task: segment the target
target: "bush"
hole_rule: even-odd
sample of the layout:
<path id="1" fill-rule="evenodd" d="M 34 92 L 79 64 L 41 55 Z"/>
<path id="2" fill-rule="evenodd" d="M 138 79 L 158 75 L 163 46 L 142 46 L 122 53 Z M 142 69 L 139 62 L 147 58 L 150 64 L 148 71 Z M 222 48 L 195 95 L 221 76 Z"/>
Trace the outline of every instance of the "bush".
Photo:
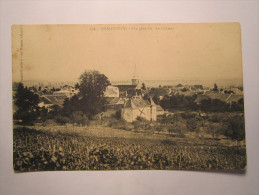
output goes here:
<path id="1" fill-rule="evenodd" d="M 138 116 L 135 121 L 132 122 L 133 125 L 135 130 L 141 130 L 139 129 L 146 130 L 152 130 L 151 122 L 146 119 L 142 117 Z"/>
<path id="2" fill-rule="evenodd" d="M 218 123 L 228 120 L 226 116 L 226 113 L 214 113 L 209 117 L 209 121 L 216 123 Z"/>
<path id="3" fill-rule="evenodd" d="M 137 116 L 136 121 L 144 122 L 148 122 L 148 120 L 140 116 Z"/>
<path id="4" fill-rule="evenodd" d="M 231 111 L 244 111 L 244 99 L 242 98 L 237 101 L 239 102 L 233 102 L 231 106 Z"/>
<path id="5" fill-rule="evenodd" d="M 56 125 L 57 125 L 57 124 L 54 119 L 47 119 L 43 124 L 44 126 L 49 125 L 54 125 L 52 126 Z"/>
<path id="6" fill-rule="evenodd" d="M 39 117 L 37 121 L 43 123 L 45 123 L 48 118 L 48 110 L 47 107 L 46 109 L 44 105 L 39 111 Z"/>
<path id="7" fill-rule="evenodd" d="M 48 119 L 54 119 L 57 115 L 62 114 L 62 108 L 61 107 L 57 105 L 53 105 L 52 107 L 51 105 L 49 112 L 47 113 L 48 115 Z"/>
<path id="8" fill-rule="evenodd" d="M 155 124 L 154 125 L 152 129 L 156 131 L 160 132 L 164 131 L 168 129 L 166 126 L 167 125 L 157 123 Z"/>
<path id="9" fill-rule="evenodd" d="M 184 119 L 191 119 L 195 118 L 196 115 L 192 113 L 187 113 L 189 112 L 185 113 L 181 113 L 181 117 Z"/>
<path id="10" fill-rule="evenodd" d="M 126 120 L 121 119 L 117 120 L 118 119 L 110 119 L 108 125 L 110 127 L 112 127 L 118 129 L 127 130 L 131 130 L 131 128 L 130 124 L 125 121 Z"/>
<path id="11" fill-rule="evenodd" d="M 199 129 L 198 124 L 196 120 L 196 119 L 193 118 L 188 120 L 187 121 L 186 125 L 188 130 L 192 132 L 199 132 Z"/>
<path id="12" fill-rule="evenodd" d="M 223 127 L 224 135 L 232 139 L 240 141 L 245 139 L 245 130 L 244 117 L 238 116 L 231 116 L 233 117 L 229 117 L 227 121 Z"/>
<path id="13" fill-rule="evenodd" d="M 163 116 L 159 121 L 160 123 L 165 124 L 171 124 L 179 120 L 181 120 L 181 116 L 175 115 L 171 116 Z"/>
<path id="14" fill-rule="evenodd" d="M 224 112 L 229 111 L 230 107 L 230 104 L 227 103 L 218 99 L 212 99 L 208 98 L 210 99 L 205 99 L 201 101 L 200 108 L 202 111 L 209 112 L 207 111 L 212 112 Z"/>
<path id="15" fill-rule="evenodd" d="M 139 130 L 143 127 L 143 123 L 141 121 L 137 120 L 133 121 L 132 123 L 134 127 L 134 130 Z"/>
<path id="16" fill-rule="evenodd" d="M 222 128 L 224 124 L 222 123 L 213 123 L 209 124 L 209 125 L 207 129 L 207 133 L 211 134 L 213 138 L 214 138 L 221 134 L 224 134 L 224 131 L 223 133 Z"/>
<path id="17" fill-rule="evenodd" d="M 65 125 L 66 123 L 70 123 L 68 122 L 70 121 L 68 117 L 57 115 L 59 116 L 55 117 L 55 121 L 59 124 L 61 125 Z"/>
<path id="18" fill-rule="evenodd" d="M 14 115 L 14 119 L 19 121 L 19 124 L 24 125 L 34 125 L 35 122 L 38 116 L 36 113 L 37 112 L 29 112 L 22 110 L 17 110 Z"/>
<path id="19" fill-rule="evenodd" d="M 119 119 L 121 119 L 121 110 L 120 110 L 116 111 L 116 112 L 114 116 L 114 118 Z"/>
<path id="20" fill-rule="evenodd" d="M 176 122 L 175 122 L 169 126 L 168 130 L 169 134 L 176 133 L 180 136 L 182 136 L 180 137 L 184 136 L 184 132 L 186 132 L 186 128 L 187 129 L 185 121 L 178 121 Z"/>
<path id="21" fill-rule="evenodd" d="M 82 113 L 84 112 L 78 111 L 76 112 L 74 112 L 70 118 L 71 122 L 72 123 L 77 125 L 81 125 L 86 126 L 84 125 L 89 125 L 89 121 L 87 116 Z"/>

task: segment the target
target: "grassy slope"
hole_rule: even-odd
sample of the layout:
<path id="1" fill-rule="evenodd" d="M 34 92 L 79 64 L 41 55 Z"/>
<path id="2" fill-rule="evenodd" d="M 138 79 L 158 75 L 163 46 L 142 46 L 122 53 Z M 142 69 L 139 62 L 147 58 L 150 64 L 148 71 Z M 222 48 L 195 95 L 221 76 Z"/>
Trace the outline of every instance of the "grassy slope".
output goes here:
<path id="1" fill-rule="evenodd" d="M 174 138 L 164 134 L 155 135 L 151 132 L 147 133 L 140 133 L 114 129 L 107 127 L 100 126 L 86 127 L 60 126 L 50 126 L 46 127 L 38 127 L 38 130 L 33 129 L 36 127 L 26 128 L 14 128 L 14 171 L 60 170 L 89 170 L 132 169 L 244 169 L 246 162 L 246 158 L 245 149 L 240 147 L 229 147 L 223 146 L 218 141 L 196 138 Z"/>

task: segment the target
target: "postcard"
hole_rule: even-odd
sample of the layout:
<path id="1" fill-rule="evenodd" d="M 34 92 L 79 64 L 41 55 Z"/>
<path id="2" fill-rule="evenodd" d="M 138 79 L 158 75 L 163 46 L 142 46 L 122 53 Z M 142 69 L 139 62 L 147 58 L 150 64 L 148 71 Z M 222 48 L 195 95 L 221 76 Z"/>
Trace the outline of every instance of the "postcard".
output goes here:
<path id="1" fill-rule="evenodd" d="M 239 23 L 187 23 L 183 24 L 91 24 L 57 25 L 12 25 L 12 53 L 13 137 L 13 167 L 15 172 L 70 170 L 245 170 L 247 162 L 246 153 L 244 103 L 241 40 L 241 28 Z"/>

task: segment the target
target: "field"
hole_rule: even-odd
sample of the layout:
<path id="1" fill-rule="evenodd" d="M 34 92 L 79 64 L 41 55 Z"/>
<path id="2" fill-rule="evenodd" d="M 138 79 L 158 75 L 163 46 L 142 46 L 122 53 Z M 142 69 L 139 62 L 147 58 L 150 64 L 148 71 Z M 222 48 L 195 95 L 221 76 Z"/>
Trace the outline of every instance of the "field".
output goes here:
<path id="1" fill-rule="evenodd" d="M 193 137 L 178 138 L 161 134 L 148 134 L 114 129 L 107 127 L 100 126 L 92 127 L 76 127 L 72 126 L 68 127 L 64 126 L 54 127 L 37 127 L 14 127 L 14 144 L 13 148 L 14 170 L 17 172 L 36 171 L 55 170 L 119 170 L 172 169 L 206 170 L 209 169 L 245 169 L 246 165 L 246 151 L 245 147 L 239 146 L 227 146 L 216 140 L 208 140 L 204 138 Z"/>

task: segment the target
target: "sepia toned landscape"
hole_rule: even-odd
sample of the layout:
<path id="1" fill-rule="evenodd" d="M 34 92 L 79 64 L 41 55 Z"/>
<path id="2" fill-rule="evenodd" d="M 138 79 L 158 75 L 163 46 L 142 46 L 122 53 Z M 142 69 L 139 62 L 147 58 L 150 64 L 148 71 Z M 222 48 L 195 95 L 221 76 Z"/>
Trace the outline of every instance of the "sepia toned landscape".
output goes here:
<path id="1" fill-rule="evenodd" d="M 241 45 L 241 29 L 238 23 L 206 23 L 202 24 L 154 24 L 86 25 L 12 25 L 13 91 L 13 166 L 15 172 L 67 170 L 216 170 L 245 170 L 247 165 L 246 152 L 244 108 L 244 98 Z"/>

